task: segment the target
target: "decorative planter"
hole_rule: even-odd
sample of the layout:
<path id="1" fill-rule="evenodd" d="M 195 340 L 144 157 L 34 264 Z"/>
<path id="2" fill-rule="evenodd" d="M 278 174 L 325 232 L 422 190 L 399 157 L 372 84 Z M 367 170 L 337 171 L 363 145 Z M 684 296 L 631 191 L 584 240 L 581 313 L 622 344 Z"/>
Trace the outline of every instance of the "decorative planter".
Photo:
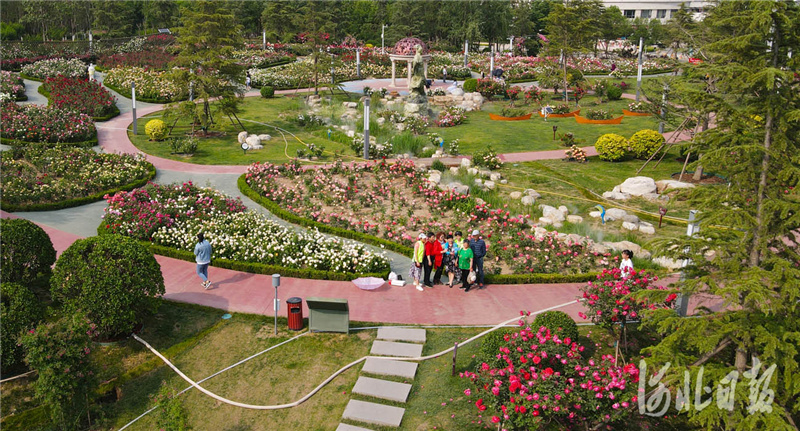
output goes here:
<path id="1" fill-rule="evenodd" d="M 624 116 L 621 116 L 617 118 L 606 120 L 593 120 L 577 115 L 573 116 L 578 124 L 604 124 L 609 125 L 616 124 L 620 124 Z"/>
<path id="2" fill-rule="evenodd" d="M 623 112 L 624 116 L 651 116 L 654 114 L 648 113 L 643 113 L 631 111 L 624 109 L 623 108 Z"/>
<path id="3" fill-rule="evenodd" d="M 513 117 L 506 117 L 489 113 L 489 116 L 491 120 L 502 121 L 514 121 L 527 120 L 531 118 L 532 114 L 527 114 L 523 116 Z"/>
<path id="4" fill-rule="evenodd" d="M 564 118 L 577 116 L 580 112 L 581 111 L 579 108 L 578 110 L 571 112 L 563 114 L 548 114 L 548 118 Z M 543 118 L 544 118 L 544 115 L 540 112 L 539 111 L 539 116 Z"/>

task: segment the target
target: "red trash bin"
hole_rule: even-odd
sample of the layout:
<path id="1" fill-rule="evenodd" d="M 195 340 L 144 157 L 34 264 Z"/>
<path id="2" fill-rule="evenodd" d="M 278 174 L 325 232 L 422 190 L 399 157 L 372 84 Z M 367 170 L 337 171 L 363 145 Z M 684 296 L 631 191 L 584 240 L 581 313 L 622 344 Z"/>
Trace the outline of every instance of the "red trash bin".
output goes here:
<path id="1" fill-rule="evenodd" d="M 302 299 L 298 297 L 292 297 L 287 300 L 288 328 L 291 330 L 302 330 L 304 327 L 303 321 L 302 304 Z"/>

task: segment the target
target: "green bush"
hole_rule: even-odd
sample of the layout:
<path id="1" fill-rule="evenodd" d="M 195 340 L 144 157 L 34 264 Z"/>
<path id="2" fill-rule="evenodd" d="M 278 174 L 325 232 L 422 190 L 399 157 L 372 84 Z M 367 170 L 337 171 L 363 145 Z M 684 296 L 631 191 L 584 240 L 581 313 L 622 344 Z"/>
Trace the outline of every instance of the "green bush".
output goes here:
<path id="1" fill-rule="evenodd" d="M 198 142 L 197 138 L 186 136 L 188 137 L 178 137 L 170 139 L 169 142 L 172 154 L 182 154 L 193 155 L 196 151 L 198 146 Z"/>
<path id="2" fill-rule="evenodd" d="M 72 244 L 57 261 L 51 281 L 51 292 L 54 299 L 62 302 L 67 312 L 83 311 L 104 336 L 114 336 L 131 333 L 135 326 L 157 310 L 159 303 L 158 298 L 166 292 L 160 266 L 149 249 L 131 238 L 118 235 L 103 235 L 79 240 Z"/>
<path id="3" fill-rule="evenodd" d="M 178 397 L 179 393 L 165 382 L 163 382 L 158 394 L 150 399 L 159 407 L 154 413 L 156 422 L 158 429 L 168 431 L 184 431 L 189 430 L 187 414 L 182 402 Z"/>
<path id="4" fill-rule="evenodd" d="M 665 139 L 661 134 L 654 130 L 648 129 L 643 129 L 633 134 L 629 141 L 630 149 L 634 157 L 641 159 L 647 159 L 664 144 Z"/>
<path id="5" fill-rule="evenodd" d="M 623 92 L 622 88 L 619 87 L 615 85 L 611 85 L 607 87 L 606 92 L 607 99 L 612 101 L 621 99 Z"/>
<path id="6" fill-rule="evenodd" d="M 594 146 L 598 153 L 600 159 L 602 160 L 615 162 L 625 159 L 628 154 L 628 142 L 624 137 L 617 134 L 605 134 L 598 138 Z"/>
<path id="7" fill-rule="evenodd" d="M 500 368 L 507 365 L 504 360 L 496 357 L 500 351 L 499 349 L 507 344 L 505 339 L 512 331 L 506 328 L 500 328 L 484 336 L 481 340 L 481 346 L 477 355 L 476 360 L 478 364 L 487 363 L 492 368 Z"/>
<path id="8" fill-rule="evenodd" d="M 472 163 L 477 167 L 485 167 L 491 170 L 499 170 L 502 166 L 502 162 L 494 149 L 490 145 L 483 150 L 475 152 L 473 156 Z"/>
<path id="9" fill-rule="evenodd" d="M 463 84 L 463 88 L 464 92 L 469 92 L 467 93 L 475 92 L 477 87 L 477 79 L 473 78 L 470 78 L 465 80 Z"/>
<path id="10" fill-rule="evenodd" d="M 145 131 L 151 141 L 161 141 L 166 137 L 167 133 L 167 128 L 165 123 L 161 120 L 157 119 L 154 119 L 147 122 L 145 126 Z"/>
<path id="11" fill-rule="evenodd" d="M 543 326 L 550 330 L 552 333 L 556 333 L 562 340 L 568 338 L 573 341 L 576 341 L 578 336 L 578 328 L 576 322 L 567 314 L 561 311 L 553 310 L 555 311 L 548 311 L 537 315 L 534 320 L 531 328 L 536 331 Z"/>
<path id="12" fill-rule="evenodd" d="M 270 86 L 264 86 L 260 89 L 260 93 L 263 98 L 270 98 L 274 97 L 274 91 L 275 93 L 274 87 Z"/>
<path id="13" fill-rule="evenodd" d="M 0 288 L 0 332 L 2 336 L 0 340 L 0 361 L 4 372 L 15 365 L 21 363 L 22 357 L 22 348 L 18 345 L 21 334 L 35 327 L 36 323 L 43 317 L 42 309 L 36 296 L 26 287 L 17 283 L 1 283 Z"/>
<path id="14" fill-rule="evenodd" d="M 443 172 L 447 169 L 443 162 L 439 159 L 435 159 L 432 163 L 431 165 L 431 169 Z"/>
<path id="15" fill-rule="evenodd" d="M 0 224 L 0 247 L 2 271 L 2 282 L 20 282 L 26 284 L 32 281 L 41 273 L 48 273 L 52 265 L 56 260 L 56 252 L 48 234 L 40 227 L 26 219 L 1 219 Z"/>

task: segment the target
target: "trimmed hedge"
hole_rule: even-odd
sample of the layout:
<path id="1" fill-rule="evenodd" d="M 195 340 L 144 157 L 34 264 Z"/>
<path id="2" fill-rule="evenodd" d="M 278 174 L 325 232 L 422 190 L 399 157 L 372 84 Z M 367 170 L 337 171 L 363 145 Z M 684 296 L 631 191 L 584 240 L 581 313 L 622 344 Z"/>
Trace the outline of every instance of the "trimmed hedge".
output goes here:
<path id="1" fill-rule="evenodd" d="M 43 84 L 44 80 L 36 77 L 30 76 L 20 72 L 20 76 L 21 78 L 33 81 L 42 82 Z"/>
<path id="2" fill-rule="evenodd" d="M 599 272 L 590 272 L 592 273 L 576 274 L 542 273 L 522 274 L 491 274 L 485 273 L 485 284 L 542 284 L 565 283 L 579 283 L 596 280 Z"/>
<path id="3" fill-rule="evenodd" d="M 2 282 L 17 282 L 25 284 L 32 282 L 41 274 L 47 274 L 51 272 L 51 267 L 56 260 L 56 251 L 48 234 L 41 227 L 26 219 L 5 219 L 0 219 L 0 229 L 2 233 L 0 237 L 0 263 L 2 267 Z"/>
<path id="4" fill-rule="evenodd" d="M 118 107 L 114 104 L 110 113 L 104 116 L 96 117 L 91 118 L 96 122 L 102 122 L 107 121 L 119 115 L 120 115 L 120 111 Z M 39 86 L 37 90 L 39 94 L 45 96 L 48 100 L 48 105 L 52 105 L 52 102 L 49 91 L 46 90 L 44 84 Z"/>
<path id="5" fill-rule="evenodd" d="M 149 166 L 147 176 L 116 188 L 98 192 L 85 197 L 75 198 L 59 202 L 31 204 L 29 205 L 22 205 L 10 204 L 0 200 L 0 209 L 11 212 L 28 211 L 50 211 L 79 206 L 103 200 L 106 194 L 114 194 L 120 191 L 129 191 L 144 186 L 156 176 L 156 169 L 151 163 L 147 162 Z"/>
<path id="6" fill-rule="evenodd" d="M 321 232 L 338 236 L 343 238 L 356 240 L 361 242 L 378 246 L 383 246 L 385 249 L 409 256 L 413 253 L 413 249 L 395 242 L 390 241 L 370 235 L 341 228 L 335 227 L 299 216 L 284 209 L 279 205 L 273 201 L 262 196 L 249 187 L 245 180 L 246 174 L 242 174 L 238 180 L 238 188 L 243 194 L 271 212 L 273 214 L 286 221 L 303 226 L 316 228 Z"/>
<path id="7" fill-rule="evenodd" d="M 150 103 L 161 104 L 165 104 L 173 102 L 178 102 L 188 100 L 188 94 L 186 97 L 173 99 L 166 99 L 150 98 L 137 95 L 137 101 Z M 132 99 L 131 88 L 123 89 L 107 84 L 104 81 L 103 85 L 109 89 L 114 91 L 126 98 Z"/>
<path id="8" fill-rule="evenodd" d="M 536 330 L 543 326 L 550 330 L 551 333 L 558 334 L 560 339 L 568 338 L 572 341 L 577 341 L 578 335 L 578 328 L 576 322 L 565 312 L 556 310 L 552 310 L 536 315 L 531 328 Z"/>
<path id="9" fill-rule="evenodd" d="M 36 144 L 55 145 L 62 145 L 83 148 L 90 148 L 98 145 L 98 139 L 96 135 L 90 140 L 86 141 L 74 142 L 62 142 L 58 143 L 50 142 L 32 142 L 26 141 L 10 138 L 0 137 L 0 143 L 11 146 L 24 146 Z"/>
<path id="10" fill-rule="evenodd" d="M 244 262 L 225 259 L 212 259 L 212 266 L 222 268 L 251 273 L 268 275 L 279 273 L 283 276 L 298 278 L 343 281 L 349 281 L 361 277 L 375 277 L 386 278 L 391 269 L 387 267 L 383 273 L 356 273 L 327 271 L 304 268 L 294 268 L 250 262 Z M 159 245 L 144 241 L 140 241 L 142 245 L 147 246 L 155 254 L 191 262 L 195 262 L 194 252 Z M 98 235 L 109 235 L 102 220 L 97 229 Z"/>

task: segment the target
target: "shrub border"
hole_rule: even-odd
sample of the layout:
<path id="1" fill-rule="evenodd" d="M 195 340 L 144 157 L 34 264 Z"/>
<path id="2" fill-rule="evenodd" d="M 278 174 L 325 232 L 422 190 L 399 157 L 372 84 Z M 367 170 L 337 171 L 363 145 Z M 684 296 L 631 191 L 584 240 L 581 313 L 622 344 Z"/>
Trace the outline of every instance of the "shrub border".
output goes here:
<path id="1" fill-rule="evenodd" d="M 86 141 L 70 142 L 45 142 L 37 141 L 39 142 L 26 141 L 13 138 L 0 137 L 0 143 L 11 146 L 20 147 L 31 145 L 44 144 L 42 145 L 53 146 L 61 145 L 84 148 L 90 148 L 98 145 L 98 139 L 96 133 L 96 127 L 95 130 L 95 136 L 91 139 Z"/>
<path id="2" fill-rule="evenodd" d="M 116 100 L 115 100 L 110 113 L 104 116 L 96 117 L 91 118 L 96 122 L 102 122 L 107 121 L 119 115 L 120 115 L 120 111 L 116 104 Z M 46 97 L 48 101 L 48 106 L 52 105 L 53 103 L 51 99 L 50 92 L 44 87 L 45 85 L 43 82 L 37 89 L 38 93 Z"/>
<path id="3" fill-rule="evenodd" d="M 370 235 L 331 226 L 301 217 L 286 210 L 273 201 L 262 196 L 249 187 L 245 180 L 246 174 L 242 174 L 238 180 L 239 190 L 246 196 L 265 208 L 273 214 L 286 221 L 303 226 L 316 228 L 320 231 L 342 237 L 376 245 L 382 245 L 387 249 L 406 255 L 410 255 L 414 252 L 412 248 L 395 243 Z M 555 274 L 543 273 L 521 274 L 485 274 L 485 282 L 493 284 L 511 284 L 584 282 L 596 279 L 598 272 L 581 274 Z"/>
<path id="4" fill-rule="evenodd" d="M 150 98 L 137 95 L 137 101 L 149 103 L 162 104 L 167 104 L 171 103 L 184 101 L 188 100 L 188 95 L 182 98 L 168 99 L 164 99 Z M 132 95 L 130 89 L 124 90 L 115 86 L 103 82 L 104 86 L 113 91 L 128 99 L 132 99 Z"/>
<path id="5" fill-rule="evenodd" d="M 26 205 L 10 204 L 3 200 L 0 200 L 0 209 L 11 212 L 28 211 L 50 211 L 79 206 L 102 200 L 106 194 L 113 194 L 123 190 L 128 191 L 145 185 L 156 176 L 156 169 L 150 162 L 145 162 L 148 166 L 148 172 L 146 177 L 138 179 L 118 187 L 98 192 L 88 196 L 69 199 L 60 202 L 40 203 Z"/>

